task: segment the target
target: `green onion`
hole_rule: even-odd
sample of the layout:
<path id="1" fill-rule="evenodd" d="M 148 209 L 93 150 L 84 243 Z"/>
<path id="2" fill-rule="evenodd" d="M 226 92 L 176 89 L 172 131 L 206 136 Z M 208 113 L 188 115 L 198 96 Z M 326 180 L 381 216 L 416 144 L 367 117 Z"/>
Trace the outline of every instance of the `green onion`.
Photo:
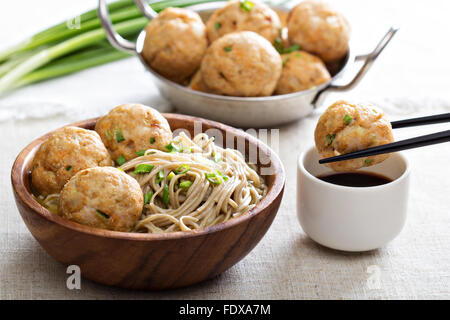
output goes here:
<path id="1" fill-rule="evenodd" d="M 218 163 L 218 162 L 222 161 L 221 155 L 216 153 L 213 153 L 213 158 L 214 162 Z"/>
<path id="2" fill-rule="evenodd" d="M 121 171 L 121 172 L 125 172 L 124 171 L 122 168 L 118 167 L 117 169 Z"/>
<path id="3" fill-rule="evenodd" d="M 173 171 L 177 174 L 182 174 L 186 173 L 190 170 L 190 166 L 186 164 L 184 164 L 182 165 Z"/>
<path id="4" fill-rule="evenodd" d="M 70 171 L 72 168 L 72 166 L 68 165 L 70 166 L 68 166 L 64 169 L 66 169 L 66 171 Z"/>
<path id="5" fill-rule="evenodd" d="M 105 219 L 109 219 L 110 217 L 110 216 L 98 209 L 96 209 L 96 213 L 98 213 L 101 217 Z"/>
<path id="6" fill-rule="evenodd" d="M 344 116 L 344 122 L 347 126 L 348 125 L 351 123 L 352 120 L 352 117 L 351 116 L 347 114 L 347 115 Z"/>
<path id="7" fill-rule="evenodd" d="M 302 58 L 302 54 L 300 52 L 296 52 L 298 53 L 295 53 L 295 57 L 300 58 L 298 59 Z"/>
<path id="8" fill-rule="evenodd" d="M 120 128 L 116 128 L 115 131 L 115 138 L 118 143 L 124 141 L 125 139 L 122 132 Z"/>
<path id="9" fill-rule="evenodd" d="M 167 178 L 168 178 L 168 181 L 171 181 L 172 178 L 175 177 L 175 173 L 174 172 L 170 172 Z"/>
<path id="10" fill-rule="evenodd" d="M 168 152 L 181 152 L 183 150 L 183 146 L 181 142 L 177 141 L 173 141 L 164 147 Z"/>
<path id="11" fill-rule="evenodd" d="M 220 171 L 216 170 L 215 172 L 225 181 L 226 181 L 230 178 L 227 176 L 222 174 Z"/>
<path id="12" fill-rule="evenodd" d="M 126 161 L 126 159 L 122 153 L 116 160 L 116 162 L 119 166 L 123 165 Z"/>
<path id="13" fill-rule="evenodd" d="M 230 52 L 232 50 L 232 46 L 228 46 L 224 48 L 225 53 L 226 52 Z"/>
<path id="14" fill-rule="evenodd" d="M 162 171 L 159 171 L 156 177 L 155 182 L 157 184 L 159 184 L 163 179 L 164 181 L 165 176 L 164 175 L 164 171 L 160 170 Z"/>
<path id="15" fill-rule="evenodd" d="M 287 57 L 283 60 L 282 65 L 284 67 L 290 59 L 289 55 L 288 57 Z"/>
<path id="16" fill-rule="evenodd" d="M 254 3 L 250 1 L 246 0 L 241 0 L 240 4 L 240 8 L 244 10 L 245 11 L 250 12 L 252 9 L 254 5 Z"/>
<path id="17" fill-rule="evenodd" d="M 169 203 L 169 186 L 166 184 L 164 187 L 162 198 L 163 203 L 166 205 L 170 204 Z"/>
<path id="18" fill-rule="evenodd" d="M 301 47 L 300 46 L 295 44 L 290 46 L 286 48 L 285 47 L 283 40 L 280 38 L 276 38 L 273 45 L 274 45 L 274 48 L 281 54 L 285 54 L 290 53 L 295 51 L 300 50 Z M 296 56 L 300 58 L 299 54 L 301 53 L 297 53 Z"/>
<path id="19" fill-rule="evenodd" d="M 154 167 L 154 165 L 146 164 L 138 164 L 133 172 L 135 174 L 145 174 L 151 172 Z"/>
<path id="20" fill-rule="evenodd" d="M 365 159 L 364 163 L 366 167 L 367 166 L 370 166 L 374 160 L 372 159 Z"/>
<path id="21" fill-rule="evenodd" d="M 219 22 L 215 22 L 214 26 L 216 30 L 219 30 L 221 28 L 222 24 Z"/>
<path id="22" fill-rule="evenodd" d="M 334 141 L 336 134 L 327 134 L 326 138 L 325 139 L 325 145 L 327 146 L 331 145 Z"/>
<path id="23" fill-rule="evenodd" d="M 295 44 L 296 45 L 293 45 L 287 48 L 285 48 L 283 53 L 290 53 L 296 51 L 300 49 L 300 46 Z"/>
<path id="24" fill-rule="evenodd" d="M 21 79 L 22 77 L 44 65 L 56 59 L 73 52 L 95 44 L 105 39 L 105 33 L 103 29 L 99 28 L 94 30 L 83 33 L 60 43 L 52 47 L 44 49 L 35 54 L 5 75 L 0 80 L 0 94 L 16 87 L 15 83 Z M 116 24 L 115 27 L 116 31 L 124 35 L 129 35 L 135 33 L 143 28 L 149 21 L 145 18 L 137 18 L 135 19 L 129 20 Z"/>
<path id="25" fill-rule="evenodd" d="M 187 189 L 191 187 L 193 183 L 192 181 L 186 180 L 188 181 L 184 181 L 179 184 L 179 186 L 180 188 Z"/>
<path id="26" fill-rule="evenodd" d="M 144 204 L 149 204 L 151 200 L 152 196 L 153 198 L 154 192 L 152 191 L 150 191 L 144 195 Z"/>
<path id="27" fill-rule="evenodd" d="M 136 154 L 138 156 L 144 156 L 146 151 L 147 150 L 139 150 L 141 151 L 137 151 Z"/>
<path id="28" fill-rule="evenodd" d="M 284 44 L 282 39 L 280 38 L 276 38 L 274 42 L 274 46 L 277 51 L 281 54 L 283 53 L 284 49 Z"/>
<path id="29" fill-rule="evenodd" d="M 222 183 L 222 179 L 219 177 L 214 173 L 205 173 L 205 176 L 208 181 L 214 184 L 219 185 Z"/>
<path id="30" fill-rule="evenodd" d="M 156 140 L 154 137 L 151 137 L 150 140 L 150 144 L 154 144 Z"/>

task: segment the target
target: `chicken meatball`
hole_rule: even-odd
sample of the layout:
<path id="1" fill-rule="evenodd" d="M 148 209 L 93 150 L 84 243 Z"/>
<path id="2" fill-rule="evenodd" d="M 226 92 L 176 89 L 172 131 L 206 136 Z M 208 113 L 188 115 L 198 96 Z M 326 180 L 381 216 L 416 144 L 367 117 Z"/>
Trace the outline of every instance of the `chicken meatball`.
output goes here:
<path id="1" fill-rule="evenodd" d="M 356 104 L 343 101 L 337 101 L 326 110 L 320 117 L 315 130 L 315 143 L 318 151 L 322 158 L 330 157 L 393 142 L 392 126 L 381 110 L 369 104 Z M 329 163 L 327 165 L 336 171 L 349 171 L 364 167 L 370 166 L 381 162 L 388 158 L 390 154 L 383 154 L 367 157 Z"/>
<path id="2" fill-rule="evenodd" d="M 324 63 L 317 57 L 304 51 L 294 51 L 294 52 L 282 55 L 283 66 L 280 79 L 279 80 L 275 92 L 277 94 L 285 94 L 309 89 L 319 85 L 329 80 L 330 80 L 330 75 Z"/>
<path id="3" fill-rule="evenodd" d="M 349 47 L 350 25 L 344 16 L 336 11 L 327 4 L 320 1 L 304 1 L 293 8 L 290 12 L 288 18 L 288 33 L 289 41 L 294 44 L 300 45 L 302 49 L 317 55 L 327 63 L 336 61 L 345 56 Z"/>
<path id="4" fill-rule="evenodd" d="M 274 90 L 281 73 L 282 61 L 280 56 L 268 40 L 253 32 L 247 31 L 228 34 L 217 40 L 209 47 L 201 64 L 201 75 L 206 86 L 214 93 L 235 96 L 268 96 L 272 94 Z"/>
<path id="5" fill-rule="evenodd" d="M 59 193 L 68 180 L 79 171 L 87 168 L 101 166 L 111 166 L 113 163 L 109 154 L 98 134 L 94 131 L 76 127 L 65 127 L 55 132 L 45 141 L 40 146 L 33 160 L 32 167 L 32 183 L 37 192 L 42 195 L 46 195 L 55 193 Z"/>
<path id="6" fill-rule="evenodd" d="M 229 2 L 223 7 L 215 11 L 206 24 L 207 35 L 210 42 L 212 42 L 224 35 L 232 32 L 241 31 L 252 31 L 258 33 L 272 43 L 279 36 L 281 28 L 281 23 L 278 14 L 266 5 L 258 2 L 246 0 L 235 0 Z"/>
<path id="7" fill-rule="evenodd" d="M 200 70 L 195 73 L 190 82 L 189 86 L 192 90 L 204 92 L 209 92 L 209 90 L 204 83 L 202 77 Z"/>
<path id="8" fill-rule="evenodd" d="M 146 27 L 146 34 L 142 55 L 151 68 L 163 76 L 177 83 L 183 83 L 193 74 L 200 64 L 207 47 L 207 41 L 205 27 L 200 17 L 197 13 L 186 9 L 176 8 L 167 8 L 160 13 L 157 18 L 153 19 Z"/>
<path id="9" fill-rule="evenodd" d="M 95 129 L 100 136 L 103 142 L 110 153 L 113 160 L 120 165 L 124 162 L 136 157 L 138 152 L 149 149 L 157 149 L 165 151 L 164 146 L 168 145 L 172 139 L 172 133 L 169 125 L 166 119 L 156 110 L 150 107 L 138 104 L 125 104 L 114 108 L 107 114 L 99 119 L 96 124 Z"/>
<path id="10" fill-rule="evenodd" d="M 59 215 L 67 219 L 81 224 L 103 229 L 119 231 L 130 231 L 141 215 L 143 207 L 143 194 L 138 182 L 127 174 L 114 167 L 97 167 L 83 170 L 74 175 L 64 187 L 60 195 L 59 202 Z"/>

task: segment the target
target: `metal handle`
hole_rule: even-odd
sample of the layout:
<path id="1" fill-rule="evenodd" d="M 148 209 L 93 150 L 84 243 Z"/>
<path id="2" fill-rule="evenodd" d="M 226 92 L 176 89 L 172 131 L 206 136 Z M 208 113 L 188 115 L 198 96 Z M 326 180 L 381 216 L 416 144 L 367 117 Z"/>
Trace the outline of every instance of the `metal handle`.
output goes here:
<path id="1" fill-rule="evenodd" d="M 135 3 L 138 7 L 144 16 L 145 16 L 150 19 L 156 18 L 158 15 L 158 13 L 149 6 L 147 2 L 143 0 L 134 0 Z"/>
<path id="2" fill-rule="evenodd" d="M 385 48 L 389 43 L 398 30 L 399 28 L 395 27 L 391 27 L 388 31 L 383 37 L 372 52 L 368 54 L 356 56 L 355 61 L 365 60 L 363 64 L 357 73 L 352 80 L 348 83 L 344 85 L 337 85 L 331 84 L 327 87 L 318 92 L 312 103 L 315 107 L 319 99 L 322 94 L 327 91 L 332 91 L 337 92 L 350 90 L 357 85 L 368 71 L 379 55 Z"/>
<path id="3" fill-rule="evenodd" d="M 136 43 L 132 42 L 125 39 L 116 32 L 110 20 L 107 5 L 105 0 L 99 0 L 98 5 L 98 15 L 102 25 L 105 31 L 107 39 L 111 44 L 113 46 L 117 49 L 125 52 L 135 54 L 136 52 Z"/>

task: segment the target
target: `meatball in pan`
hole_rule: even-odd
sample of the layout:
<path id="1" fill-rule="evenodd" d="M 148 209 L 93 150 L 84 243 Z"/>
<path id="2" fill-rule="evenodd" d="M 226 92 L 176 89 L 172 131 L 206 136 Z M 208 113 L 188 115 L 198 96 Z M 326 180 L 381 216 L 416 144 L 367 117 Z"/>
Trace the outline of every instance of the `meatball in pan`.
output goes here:
<path id="1" fill-rule="evenodd" d="M 382 111 L 375 107 L 369 104 L 360 104 L 350 103 L 346 101 L 337 101 L 326 110 L 320 117 L 315 130 L 315 143 L 318 151 L 322 158 L 330 157 L 372 147 L 390 143 L 394 141 L 391 124 Z M 390 154 L 382 154 L 373 156 L 329 163 L 325 164 L 336 171 L 349 171 L 364 167 L 371 166 L 381 162 L 388 158 Z"/>
<path id="2" fill-rule="evenodd" d="M 265 38 L 272 43 L 279 36 L 282 27 L 281 24 L 280 19 L 276 12 L 263 3 L 247 0 L 235 0 L 229 2 L 223 7 L 215 11 L 209 19 L 206 24 L 207 35 L 210 43 L 226 34 L 238 31 L 252 31 L 257 33 Z"/>
<path id="3" fill-rule="evenodd" d="M 205 27 L 199 15 L 192 11 L 185 9 L 171 7 L 164 10 L 146 26 L 146 35 L 142 55 L 150 67 L 157 72 L 168 79 L 178 83 L 184 83 L 198 68 L 200 64 L 207 47 L 207 41 Z"/>
<path id="4" fill-rule="evenodd" d="M 290 43 L 299 45 L 301 49 L 318 55 L 324 62 L 329 63 L 339 60 L 345 56 L 349 48 L 350 27 L 346 18 L 327 4 L 321 1 L 303 1 L 292 9 L 289 14 L 287 22 L 288 28 L 288 36 Z"/>
<path id="5" fill-rule="evenodd" d="M 310 89 L 330 80 L 331 77 L 325 65 L 320 58 L 317 57 L 304 51 L 294 51 L 294 52 L 282 55 L 283 66 L 280 78 L 276 87 L 275 94 L 286 94 Z"/>
<path id="6" fill-rule="evenodd" d="M 228 34 L 213 42 L 207 51 L 201 65 L 201 74 L 204 83 L 213 93 L 234 96 L 268 96 L 272 94 L 275 88 L 281 73 L 282 63 L 281 57 L 269 41 L 254 32 L 245 31 Z"/>

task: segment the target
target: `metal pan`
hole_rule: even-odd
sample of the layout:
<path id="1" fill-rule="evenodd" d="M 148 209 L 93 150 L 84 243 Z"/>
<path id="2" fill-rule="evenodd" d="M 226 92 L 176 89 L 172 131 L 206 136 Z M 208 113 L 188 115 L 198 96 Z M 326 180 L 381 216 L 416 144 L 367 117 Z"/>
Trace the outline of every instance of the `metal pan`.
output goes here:
<path id="1" fill-rule="evenodd" d="M 346 56 L 342 60 L 338 69 L 329 81 L 311 89 L 294 93 L 264 97 L 233 97 L 199 92 L 173 82 L 163 77 L 151 69 L 147 64 L 142 55 L 145 36 L 145 29 L 141 31 L 136 43 L 128 41 L 115 32 L 109 18 L 105 0 L 99 0 L 99 16 L 109 41 L 117 49 L 137 55 L 144 67 L 148 70 L 161 94 L 172 103 L 179 112 L 211 119 L 239 127 L 247 128 L 252 127 L 271 127 L 296 120 L 306 116 L 311 113 L 325 94 L 334 91 L 346 91 L 357 85 L 398 30 L 397 28 L 391 27 L 371 53 L 362 55 L 353 55 L 351 48 Z M 227 2 L 214 2 L 188 7 L 200 15 L 204 21 L 217 9 L 223 6 Z M 336 82 L 350 66 L 358 61 L 362 63 L 359 70 L 351 81 L 344 85 L 337 85 Z M 144 14 L 150 19 L 155 18 L 158 14 L 140 0 L 136 0 L 136 3 Z M 275 9 L 288 11 L 284 7 L 271 6 Z"/>

